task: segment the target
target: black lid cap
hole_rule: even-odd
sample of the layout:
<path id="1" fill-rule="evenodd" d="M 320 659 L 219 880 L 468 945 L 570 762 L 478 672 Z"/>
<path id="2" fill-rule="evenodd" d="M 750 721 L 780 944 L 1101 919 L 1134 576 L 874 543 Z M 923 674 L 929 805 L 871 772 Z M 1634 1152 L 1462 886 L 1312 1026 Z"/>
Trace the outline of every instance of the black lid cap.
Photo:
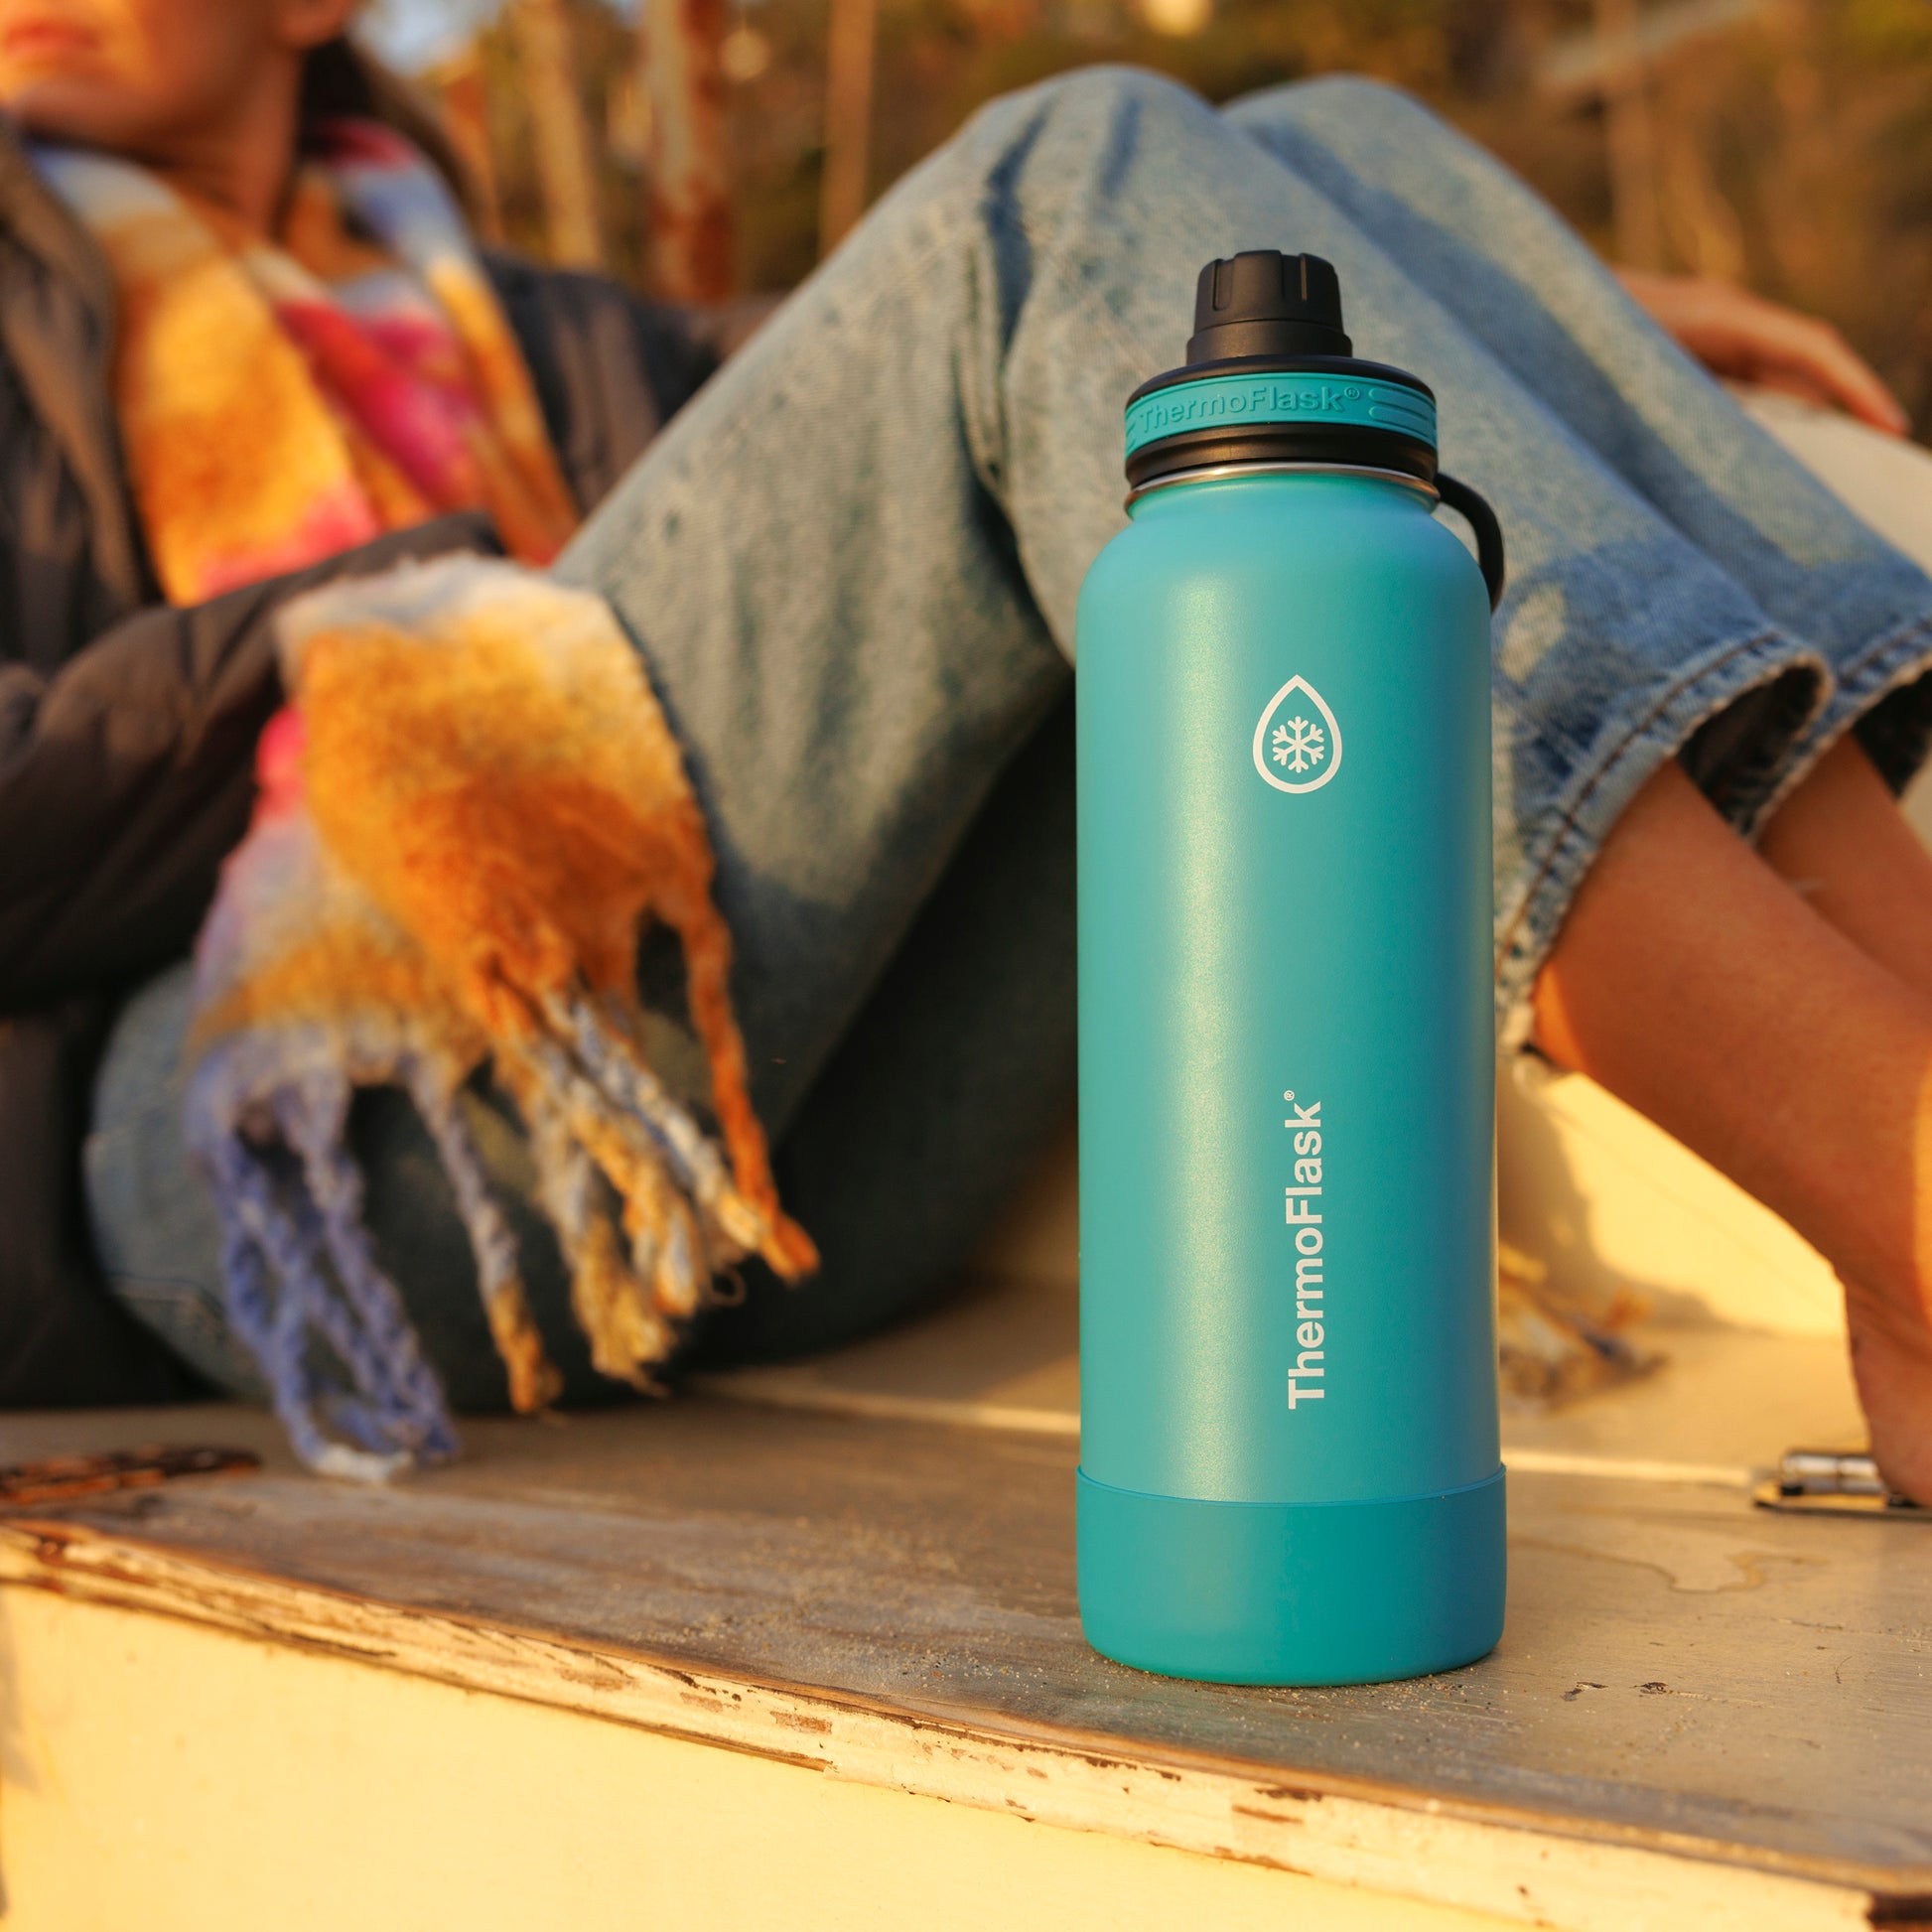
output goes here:
<path id="1" fill-rule="evenodd" d="M 1287 256 L 1276 250 L 1254 250 L 1209 263 L 1199 272 L 1193 333 L 1185 350 L 1188 365 L 1244 357 L 1350 356 L 1353 345 L 1344 330 L 1337 272 L 1327 260 L 1309 254 Z"/>

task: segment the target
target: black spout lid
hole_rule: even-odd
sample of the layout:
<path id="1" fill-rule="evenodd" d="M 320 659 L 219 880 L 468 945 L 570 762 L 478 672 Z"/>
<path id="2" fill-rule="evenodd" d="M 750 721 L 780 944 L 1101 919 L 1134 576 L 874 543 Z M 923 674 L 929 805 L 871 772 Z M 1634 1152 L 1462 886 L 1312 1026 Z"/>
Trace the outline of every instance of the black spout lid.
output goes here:
<path id="1" fill-rule="evenodd" d="M 1435 399 L 1427 383 L 1406 370 L 1356 357 L 1344 329 L 1338 276 L 1332 264 L 1317 256 L 1264 248 L 1209 262 L 1198 276 L 1194 325 L 1184 363 L 1143 383 L 1128 400 L 1127 478 L 1134 490 L 1180 472 L 1244 464 L 1334 466 L 1390 470 L 1430 484 L 1436 476 Z M 1274 382 L 1275 375 L 1304 379 Z"/>
<path id="2" fill-rule="evenodd" d="M 1353 344 L 1343 330 L 1338 276 L 1329 261 L 1311 254 L 1287 255 L 1273 249 L 1246 251 L 1207 263 L 1198 277 L 1193 334 L 1186 347 L 1187 364 L 1251 357 L 1351 356 Z"/>

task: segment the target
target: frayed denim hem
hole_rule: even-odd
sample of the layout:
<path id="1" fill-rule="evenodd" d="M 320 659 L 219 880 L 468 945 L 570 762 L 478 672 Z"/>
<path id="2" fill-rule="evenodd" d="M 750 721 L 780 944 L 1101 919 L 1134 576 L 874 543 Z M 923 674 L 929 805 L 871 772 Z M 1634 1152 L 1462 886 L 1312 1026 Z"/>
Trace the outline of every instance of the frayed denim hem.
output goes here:
<path id="1" fill-rule="evenodd" d="M 1755 801 L 1774 795 L 1789 759 L 1831 705 L 1834 681 L 1821 655 L 1771 630 L 1761 630 L 1708 653 L 1684 675 L 1661 687 L 1647 710 L 1607 752 L 1578 766 L 1557 817 L 1533 835 L 1517 872 L 1520 883 L 1499 898 L 1495 983 L 1499 1054 L 1512 1055 L 1526 1046 L 1533 1027 L 1532 989 L 1578 890 L 1613 825 L 1654 772 L 1683 750 L 1697 731 L 1746 695 L 1790 681 L 1809 696 L 1789 704 L 1790 724 L 1763 735 L 1752 748 L 1749 763 L 1725 774 L 1721 796 L 1714 800 L 1741 830 L 1762 812 Z"/>
<path id="2" fill-rule="evenodd" d="M 1856 732 L 1892 791 L 1900 793 L 1916 774 L 1932 742 L 1932 615 L 1922 615 L 1886 632 L 1835 670 L 1834 687 L 1827 706 L 1780 766 L 1777 780 L 1752 815 L 1746 831 L 1755 838 L 1778 808 L 1848 732 Z"/>

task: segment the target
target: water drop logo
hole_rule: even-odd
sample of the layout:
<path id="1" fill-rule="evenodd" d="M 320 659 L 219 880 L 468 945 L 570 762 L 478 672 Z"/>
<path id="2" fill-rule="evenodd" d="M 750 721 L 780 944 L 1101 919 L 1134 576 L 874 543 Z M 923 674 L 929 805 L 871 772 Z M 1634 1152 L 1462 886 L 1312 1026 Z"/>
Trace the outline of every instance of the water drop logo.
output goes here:
<path id="1" fill-rule="evenodd" d="M 1335 716 L 1316 690 L 1298 673 L 1279 689 L 1262 713 L 1253 737 L 1253 760 L 1262 778 L 1276 790 L 1302 794 L 1322 787 L 1337 773 L 1342 758 L 1342 737 Z"/>

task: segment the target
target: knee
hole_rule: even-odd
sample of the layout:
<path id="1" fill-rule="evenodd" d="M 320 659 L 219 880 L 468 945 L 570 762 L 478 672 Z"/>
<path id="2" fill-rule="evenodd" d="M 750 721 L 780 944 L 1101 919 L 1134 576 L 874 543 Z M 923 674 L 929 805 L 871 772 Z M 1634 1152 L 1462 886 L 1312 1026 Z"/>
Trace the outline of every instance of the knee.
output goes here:
<path id="1" fill-rule="evenodd" d="M 1241 97 L 1224 110 L 1233 121 L 1259 131 L 1270 125 L 1343 125 L 1358 135 L 1383 136 L 1412 143 L 1442 139 L 1454 133 L 1436 112 L 1407 90 L 1366 76 L 1344 73 L 1286 83 Z"/>
<path id="2" fill-rule="evenodd" d="M 1031 91 L 1068 113 L 1101 118 L 1152 111 L 1197 113 L 1211 111 L 1201 97 L 1179 82 L 1151 69 L 1125 65 L 1100 64 L 1084 67 L 1046 80 Z"/>
<path id="3" fill-rule="evenodd" d="M 1389 82 L 1356 73 L 1333 73 L 1306 80 L 1276 91 L 1292 91 L 1308 102 L 1321 107 L 1324 111 L 1343 112 L 1373 121 L 1385 119 L 1395 124 L 1418 118 L 1437 123 L 1439 117 L 1414 94 Z"/>
<path id="4" fill-rule="evenodd" d="M 1075 69 L 996 100 L 981 110 L 972 126 L 1007 141 L 1024 128 L 1030 145 L 1042 138 L 1054 146 L 1065 140 L 1104 152 L 1122 150 L 1168 125 L 1215 119 L 1215 110 L 1184 85 L 1145 69 L 1115 65 L 1096 65 Z"/>

